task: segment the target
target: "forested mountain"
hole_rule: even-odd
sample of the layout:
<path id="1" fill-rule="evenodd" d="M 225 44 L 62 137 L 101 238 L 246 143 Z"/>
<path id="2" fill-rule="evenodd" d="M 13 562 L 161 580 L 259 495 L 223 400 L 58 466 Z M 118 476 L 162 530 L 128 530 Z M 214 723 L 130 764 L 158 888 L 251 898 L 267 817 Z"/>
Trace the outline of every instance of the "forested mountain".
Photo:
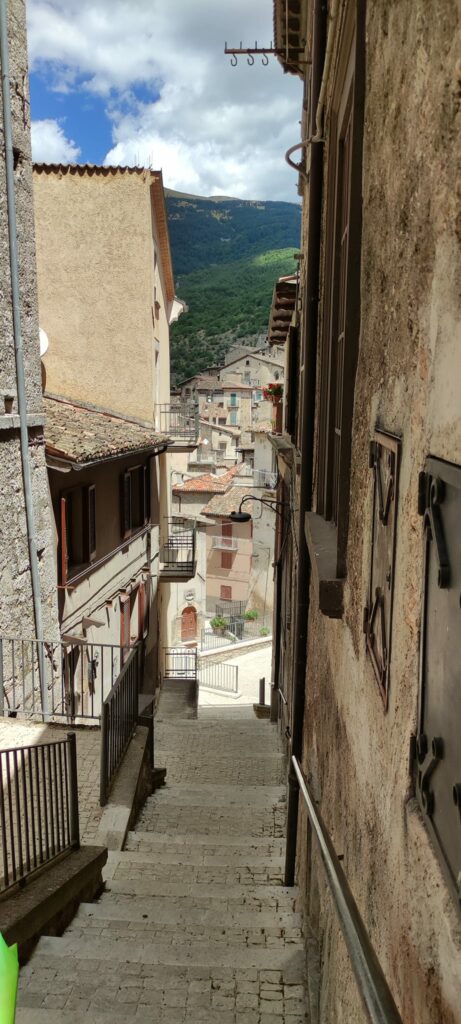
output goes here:
<path id="1" fill-rule="evenodd" d="M 171 362 L 172 382 L 180 380 L 223 358 L 225 352 L 236 339 L 255 345 L 259 336 L 266 333 L 274 284 L 278 276 L 295 271 L 296 265 L 292 254 L 300 245 L 300 206 L 293 203 L 246 201 L 225 197 L 204 198 L 180 194 L 166 190 L 168 217 L 177 295 L 187 303 L 189 309 L 171 329 Z"/>

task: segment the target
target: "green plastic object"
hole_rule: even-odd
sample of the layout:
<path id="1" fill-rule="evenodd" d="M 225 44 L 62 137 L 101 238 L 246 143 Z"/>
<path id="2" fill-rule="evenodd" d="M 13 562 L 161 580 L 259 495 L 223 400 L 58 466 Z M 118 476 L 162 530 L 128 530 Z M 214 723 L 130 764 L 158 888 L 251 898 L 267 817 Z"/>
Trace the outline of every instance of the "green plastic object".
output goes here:
<path id="1" fill-rule="evenodd" d="M 17 945 L 9 947 L 6 943 L 2 935 L 0 933 L 0 1024 L 14 1024 L 19 968 Z"/>

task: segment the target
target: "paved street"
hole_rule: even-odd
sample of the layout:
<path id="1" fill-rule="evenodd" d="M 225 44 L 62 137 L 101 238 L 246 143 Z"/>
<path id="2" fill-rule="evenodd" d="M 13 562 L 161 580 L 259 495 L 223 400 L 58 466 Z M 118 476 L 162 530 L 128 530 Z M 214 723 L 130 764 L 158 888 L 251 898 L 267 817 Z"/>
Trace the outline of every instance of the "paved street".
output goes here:
<path id="1" fill-rule="evenodd" d="M 250 650 L 239 655 L 232 657 L 232 648 L 229 648 L 229 656 L 226 662 L 239 667 L 239 693 L 237 699 L 227 694 L 223 694 L 200 688 L 199 701 L 201 707 L 222 707 L 235 705 L 239 706 L 250 705 L 258 701 L 259 697 L 259 679 L 264 677 L 266 681 L 266 702 L 270 702 L 270 685 L 271 675 L 272 645 L 267 646 L 254 652 Z"/>
<path id="2" fill-rule="evenodd" d="M 247 706 L 219 709 L 202 708 L 198 721 L 174 718 L 157 724 L 156 761 L 168 767 L 167 786 L 148 799 L 123 852 L 109 855 L 105 893 L 96 904 L 84 904 L 62 938 L 42 937 L 28 966 L 20 974 L 18 1024 L 105 1022 L 111 1017 L 155 1024 L 301 1024 L 305 1023 L 304 952 L 295 890 L 283 887 L 285 796 L 283 761 L 274 725 L 255 719 Z"/>

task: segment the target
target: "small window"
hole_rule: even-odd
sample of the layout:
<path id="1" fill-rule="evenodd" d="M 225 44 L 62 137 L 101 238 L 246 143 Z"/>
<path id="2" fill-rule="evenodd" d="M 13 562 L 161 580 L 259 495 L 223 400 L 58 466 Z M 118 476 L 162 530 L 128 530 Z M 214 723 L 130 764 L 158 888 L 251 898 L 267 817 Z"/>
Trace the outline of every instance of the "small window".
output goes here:
<path id="1" fill-rule="evenodd" d="M 83 487 L 76 487 L 62 493 L 60 500 L 59 529 L 61 582 L 62 586 L 72 577 L 96 560 L 96 490 L 94 485 Z"/>
<path id="2" fill-rule="evenodd" d="M 232 587 L 230 586 L 221 585 L 220 590 L 220 599 L 228 601 L 232 600 Z"/>
<path id="3" fill-rule="evenodd" d="M 230 425 L 237 425 L 237 411 L 233 409 L 230 413 L 230 417 L 229 419 Z"/>
<path id="4" fill-rule="evenodd" d="M 280 376 L 280 374 L 278 370 L 275 370 L 274 373 L 274 380 L 277 381 L 279 380 Z"/>
<path id="5" fill-rule="evenodd" d="M 120 477 L 121 499 L 121 534 L 123 540 L 131 537 L 132 533 L 146 525 L 149 519 L 149 472 L 148 465 L 130 468 Z"/>
<path id="6" fill-rule="evenodd" d="M 250 366 L 250 360 L 248 359 L 246 359 L 246 363 L 245 364 L 246 366 Z"/>

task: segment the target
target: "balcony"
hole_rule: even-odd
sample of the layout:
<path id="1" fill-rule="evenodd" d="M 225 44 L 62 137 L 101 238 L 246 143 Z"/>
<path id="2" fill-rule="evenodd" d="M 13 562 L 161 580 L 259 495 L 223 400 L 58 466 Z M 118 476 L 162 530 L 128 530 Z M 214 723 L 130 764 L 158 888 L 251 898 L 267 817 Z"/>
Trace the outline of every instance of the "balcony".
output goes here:
<path id="1" fill-rule="evenodd" d="M 240 403 L 236 400 L 229 399 L 227 403 L 228 408 L 232 410 L 233 409 L 237 409 L 240 407 Z"/>
<path id="2" fill-rule="evenodd" d="M 198 448 L 193 454 L 189 460 L 189 464 L 204 464 L 215 465 L 221 453 L 214 449 L 208 447 L 206 448 Z"/>
<path id="3" fill-rule="evenodd" d="M 225 551 L 237 551 L 238 547 L 238 542 L 237 538 L 224 536 L 214 535 L 216 536 L 212 536 L 212 547 L 215 549 Z"/>
<path id="4" fill-rule="evenodd" d="M 159 570 L 160 580 L 168 582 L 186 582 L 194 577 L 196 572 L 196 529 L 189 521 L 176 519 L 167 519 L 167 540 L 161 546 L 159 557 Z"/>
<path id="5" fill-rule="evenodd" d="M 265 470 L 253 470 L 253 481 L 254 487 L 275 490 L 277 485 L 277 480 L 278 478 L 277 473 L 273 473 Z"/>
<path id="6" fill-rule="evenodd" d="M 160 431 L 169 438 L 169 448 L 179 452 L 193 451 L 198 445 L 199 425 L 198 406 L 191 404 L 161 404 L 156 407 L 157 413 L 157 420 Z"/>

